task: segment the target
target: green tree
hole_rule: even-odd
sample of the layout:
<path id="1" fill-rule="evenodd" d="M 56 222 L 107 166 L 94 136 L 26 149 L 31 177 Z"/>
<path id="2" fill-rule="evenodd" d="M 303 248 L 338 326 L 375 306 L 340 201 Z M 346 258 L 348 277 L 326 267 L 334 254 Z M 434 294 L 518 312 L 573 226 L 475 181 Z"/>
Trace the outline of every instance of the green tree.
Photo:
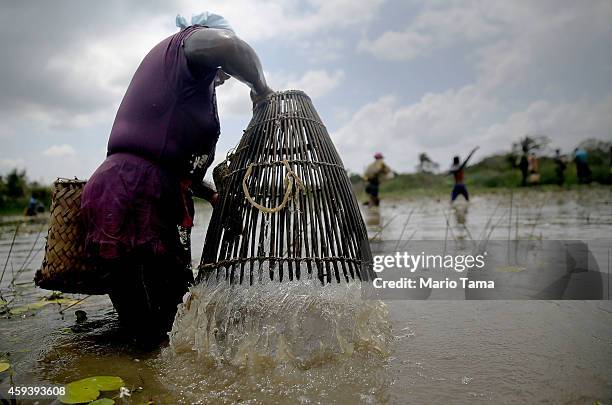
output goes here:
<path id="1" fill-rule="evenodd" d="M 425 153 L 420 153 L 418 157 L 420 163 L 416 167 L 417 172 L 422 173 L 435 173 L 439 168 L 439 164 L 431 160 L 431 158 Z"/>
<path id="2" fill-rule="evenodd" d="M 26 175 L 25 170 L 20 171 L 14 168 L 6 177 L 5 183 L 6 193 L 7 197 L 14 199 L 19 198 L 25 196 L 27 185 Z"/>

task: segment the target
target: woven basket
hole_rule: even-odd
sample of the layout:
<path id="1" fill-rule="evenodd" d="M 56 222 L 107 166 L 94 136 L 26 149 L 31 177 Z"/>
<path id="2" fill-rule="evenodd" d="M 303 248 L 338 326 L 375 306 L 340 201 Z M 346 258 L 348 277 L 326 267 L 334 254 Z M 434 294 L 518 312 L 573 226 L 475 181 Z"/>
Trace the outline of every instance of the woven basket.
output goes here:
<path id="1" fill-rule="evenodd" d="M 54 188 L 49 229 L 42 268 L 36 272 L 35 279 L 36 285 L 44 289 L 60 291 L 68 293 L 101 294 L 108 293 L 106 279 L 93 264 L 86 259 L 84 245 L 84 230 L 80 210 L 82 193 L 86 182 L 78 179 L 58 179 L 54 184 Z"/>
<path id="2" fill-rule="evenodd" d="M 214 277 L 238 284 L 252 284 L 267 280 L 319 279 L 323 284 L 372 280 L 374 275 L 369 264 L 372 259 L 366 231 L 352 187 L 339 155 L 309 97 L 301 91 L 292 90 L 274 93 L 254 110 L 252 119 L 235 151 L 213 173 L 220 196 L 220 203 L 213 211 L 204 246 L 198 280 Z"/>

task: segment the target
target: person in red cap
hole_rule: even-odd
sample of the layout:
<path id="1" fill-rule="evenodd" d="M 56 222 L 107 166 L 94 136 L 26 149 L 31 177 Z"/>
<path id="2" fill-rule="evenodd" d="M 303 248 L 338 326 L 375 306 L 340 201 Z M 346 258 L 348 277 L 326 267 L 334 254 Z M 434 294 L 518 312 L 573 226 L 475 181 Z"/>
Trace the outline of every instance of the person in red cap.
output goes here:
<path id="1" fill-rule="evenodd" d="M 369 197 L 371 198 L 365 203 L 371 207 L 379 206 L 380 202 L 379 195 L 379 188 L 381 182 L 392 174 L 391 170 L 384 162 L 382 153 L 378 152 L 374 155 L 375 160 L 367 167 L 364 175 L 364 179 L 366 182 L 366 186 L 365 190 Z"/>

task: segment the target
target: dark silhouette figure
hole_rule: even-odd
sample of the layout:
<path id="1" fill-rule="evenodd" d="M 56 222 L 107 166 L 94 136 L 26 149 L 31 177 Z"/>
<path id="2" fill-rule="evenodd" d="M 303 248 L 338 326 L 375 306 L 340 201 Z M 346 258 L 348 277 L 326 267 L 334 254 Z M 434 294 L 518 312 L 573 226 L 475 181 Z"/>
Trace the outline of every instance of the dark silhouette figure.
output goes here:
<path id="1" fill-rule="evenodd" d="M 519 140 L 519 141 L 513 144 L 513 149 L 515 156 L 520 155 L 515 164 L 521 172 L 522 179 L 520 184 L 525 187 L 528 183 L 539 183 L 539 171 L 537 176 L 530 176 L 531 172 L 530 161 L 530 154 L 543 149 L 551 140 L 545 135 L 536 136 L 528 135 Z M 531 159 L 533 163 L 533 157 Z"/>
<path id="2" fill-rule="evenodd" d="M 608 174 L 609 178 L 609 181 L 612 182 L 612 146 L 610 146 L 609 151 L 609 156 L 610 160 L 609 165 L 609 170 Z"/>
<path id="3" fill-rule="evenodd" d="M 384 162 L 382 153 L 376 153 L 374 156 L 375 160 L 367 167 L 364 175 L 364 179 L 366 182 L 366 192 L 370 197 L 367 203 L 370 207 L 374 207 L 379 206 L 380 202 L 379 195 L 379 189 L 381 182 L 392 174 L 391 170 Z"/>
<path id="4" fill-rule="evenodd" d="M 26 216 L 36 216 L 37 214 L 37 210 L 39 203 L 37 199 L 32 195 L 28 203 L 25 213 Z"/>
<path id="5" fill-rule="evenodd" d="M 567 161 L 566 157 L 560 154 L 560 149 L 556 149 L 555 154 L 554 160 L 557 185 L 562 186 L 565 181 L 565 171 L 567 167 Z"/>
<path id="6" fill-rule="evenodd" d="M 528 180 L 530 185 L 538 185 L 540 182 L 539 161 L 537 157 L 533 152 L 528 155 L 528 167 L 529 175 Z"/>
<path id="7" fill-rule="evenodd" d="M 33 192 L 28 202 L 28 204 L 25 210 L 25 216 L 32 217 L 36 216 L 39 213 L 43 213 L 45 208 L 44 204 L 37 198 L 39 198 L 39 194 L 35 192 Z"/>
<path id="8" fill-rule="evenodd" d="M 469 194 L 466 187 L 464 183 L 464 170 L 468 162 L 478 148 L 479 147 L 475 147 L 470 153 L 465 160 L 461 163 L 459 155 L 453 158 L 453 164 L 448 174 L 453 174 L 455 183 L 451 193 L 451 202 L 455 201 L 458 196 L 461 195 L 469 202 Z"/>
<path id="9" fill-rule="evenodd" d="M 527 147 L 523 146 L 522 148 L 522 152 L 518 165 L 519 169 L 521 172 L 521 186 L 525 187 L 527 184 L 527 180 L 529 172 L 528 149 Z"/>
<path id="10" fill-rule="evenodd" d="M 419 163 L 416 167 L 416 171 L 423 173 L 433 173 L 437 171 L 440 165 L 432 161 L 430 157 L 425 153 L 420 153 L 418 157 L 419 161 Z"/>
<path id="11" fill-rule="evenodd" d="M 574 160 L 576 167 L 577 175 L 579 184 L 590 184 L 591 180 L 591 171 L 588 162 L 588 154 L 586 150 L 582 148 L 576 148 L 574 151 Z"/>

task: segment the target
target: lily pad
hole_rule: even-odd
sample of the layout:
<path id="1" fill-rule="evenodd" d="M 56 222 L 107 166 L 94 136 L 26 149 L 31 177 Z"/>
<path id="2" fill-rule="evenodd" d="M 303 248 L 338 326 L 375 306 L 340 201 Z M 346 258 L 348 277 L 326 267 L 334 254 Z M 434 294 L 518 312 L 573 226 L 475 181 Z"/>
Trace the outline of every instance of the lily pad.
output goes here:
<path id="1" fill-rule="evenodd" d="M 64 387 L 66 388 L 65 394 L 58 396 L 58 398 L 62 403 L 67 404 L 74 404 L 87 403 L 97 399 L 100 394 L 100 392 L 95 386 L 84 384 L 80 381 L 76 381 L 68 384 Z"/>
<path id="2" fill-rule="evenodd" d="M 84 384 L 89 384 L 95 387 L 100 391 L 108 391 L 117 390 L 121 387 L 125 385 L 124 381 L 119 377 L 113 376 L 94 376 L 96 377 L 91 377 L 80 380 L 78 380 Z"/>
<path id="3" fill-rule="evenodd" d="M 72 382 L 66 385 L 66 394 L 57 397 L 63 404 L 69 404 L 88 403 L 95 400 L 99 397 L 101 391 L 111 391 L 116 390 L 125 385 L 123 381 L 120 377 L 112 376 L 95 376 Z"/>
<path id="4" fill-rule="evenodd" d="M 6 362 L 0 362 L 0 372 L 3 372 L 9 369 L 10 368 L 10 364 Z"/>
<path id="5" fill-rule="evenodd" d="M 10 312 L 13 315 L 19 315 L 31 311 L 40 309 L 50 304 L 66 304 L 70 305 L 75 303 L 79 301 L 73 299 L 67 298 L 57 298 L 55 299 L 42 299 L 38 301 L 26 305 L 11 309 Z"/>
<path id="6" fill-rule="evenodd" d="M 111 399 L 107 398 L 102 398 L 91 402 L 87 405 L 114 405 L 115 403 L 115 401 Z"/>
<path id="7" fill-rule="evenodd" d="M 525 267 L 513 266 L 505 266 L 497 268 L 496 269 L 497 272 L 514 273 L 522 272 L 526 270 L 526 268 Z"/>

